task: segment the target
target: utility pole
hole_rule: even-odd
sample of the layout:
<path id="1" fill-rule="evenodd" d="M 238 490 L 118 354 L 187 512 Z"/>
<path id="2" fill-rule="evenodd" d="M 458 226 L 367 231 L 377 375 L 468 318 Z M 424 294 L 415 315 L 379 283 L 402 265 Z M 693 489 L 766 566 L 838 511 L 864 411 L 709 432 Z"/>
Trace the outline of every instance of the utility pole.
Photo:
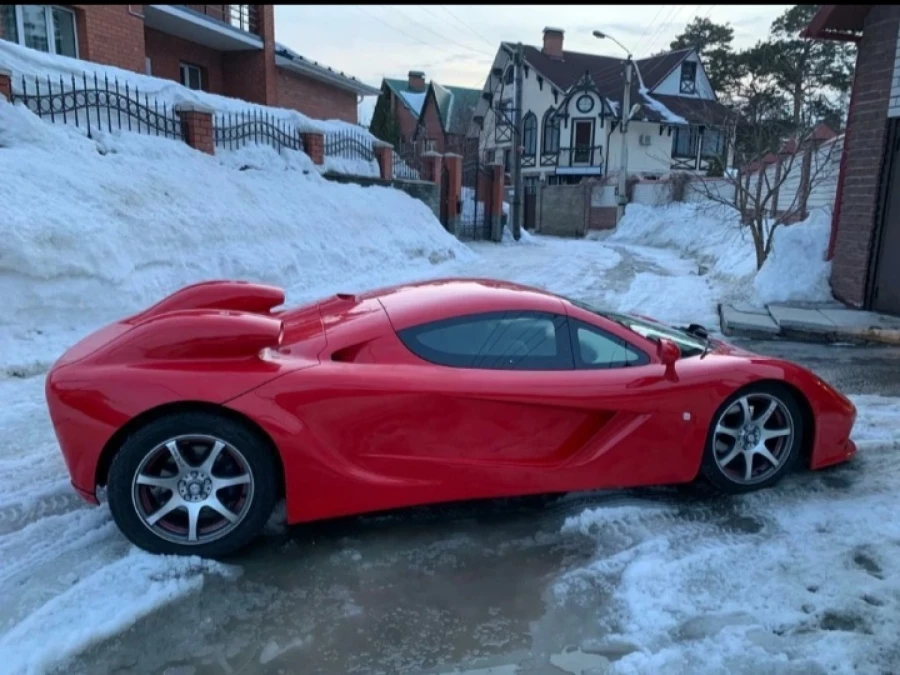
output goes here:
<path id="1" fill-rule="evenodd" d="M 632 78 L 632 69 L 633 65 L 630 53 L 625 62 L 623 98 L 622 102 L 620 128 L 621 136 L 620 167 L 618 179 L 616 221 L 617 226 L 623 218 L 627 201 L 626 189 L 627 167 L 627 131 L 630 112 L 630 97 Z"/>
<path id="2" fill-rule="evenodd" d="M 520 42 L 516 45 L 515 62 L 515 92 L 513 149 L 512 157 L 513 163 L 513 176 L 514 192 L 511 212 L 512 220 L 512 231 L 514 239 L 518 241 L 521 235 L 523 196 L 523 182 L 521 168 L 521 164 L 523 145 L 523 117 L 522 113 L 523 101 L 523 79 L 524 45 Z"/>

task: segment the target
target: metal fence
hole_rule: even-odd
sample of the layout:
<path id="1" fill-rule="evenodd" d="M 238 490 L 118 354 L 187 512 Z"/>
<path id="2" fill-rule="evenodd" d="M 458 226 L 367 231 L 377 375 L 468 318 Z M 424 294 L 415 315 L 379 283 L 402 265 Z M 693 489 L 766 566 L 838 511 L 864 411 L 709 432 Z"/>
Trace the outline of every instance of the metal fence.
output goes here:
<path id="1" fill-rule="evenodd" d="M 324 156 L 367 161 L 372 161 L 374 157 L 373 144 L 369 136 L 348 131 L 341 131 L 325 134 L 324 151 Z"/>
<path id="2" fill-rule="evenodd" d="M 125 130 L 179 140 L 185 140 L 184 126 L 172 107 L 159 102 L 126 83 L 121 87 L 117 79 L 110 80 L 106 75 L 101 81 L 96 74 L 90 80 L 85 73 L 79 80 L 73 74 L 68 80 L 60 76 L 58 82 L 48 77 L 21 78 L 21 89 L 14 88 L 12 95 L 13 102 L 21 102 L 41 118 L 85 128 L 89 138 L 95 130 Z"/>
<path id="3" fill-rule="evenodd" d="M 402 156 L 395 151 L 397 150 L 392 150 L 392 171 L 394 179 L 416 180 L 420 180 L 420 172 L 415 163 L 412 165 Z"/>
<path id="4" fill-rule="evenodd" d="M 249 143 L 271 145 L 278 153 L 284 148 L 300 151 L 305 150 L 297 129 L 286 122 L 259 110 L 254 109 L 237 113 L 217 114 L 214 119 L 214 146 L 232 150 L 239 148 Z"/>

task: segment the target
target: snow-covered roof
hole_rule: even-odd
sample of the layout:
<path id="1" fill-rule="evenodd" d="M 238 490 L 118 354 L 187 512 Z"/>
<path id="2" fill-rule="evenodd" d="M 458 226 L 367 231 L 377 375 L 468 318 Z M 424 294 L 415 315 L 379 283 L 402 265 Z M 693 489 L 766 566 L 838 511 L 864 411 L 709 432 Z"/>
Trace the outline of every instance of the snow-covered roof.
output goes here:
<path id="1" fill-rule="evenodd" d="M 275 57 L 276 65 L 292 70 L 313 78 L 341 88 L 349 90 L 361 95 L 375 95 L 379 94 L 379 89 L 365 84 L 356 78 L 345 74 L 343 71 L 335 71 L 331 68 L 312 60 L 306 58 L 282 44 L 275 42 Z"/>

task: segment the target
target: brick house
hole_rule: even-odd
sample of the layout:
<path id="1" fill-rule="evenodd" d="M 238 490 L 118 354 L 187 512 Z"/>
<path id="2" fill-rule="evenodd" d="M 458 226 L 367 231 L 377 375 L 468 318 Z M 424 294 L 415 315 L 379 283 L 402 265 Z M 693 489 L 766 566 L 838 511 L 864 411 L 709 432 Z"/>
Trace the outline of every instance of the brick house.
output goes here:
<path id="1" fill-rule="evenodd" d="M 307 59 L 274 41 L 274 5 L 2 5 L 0 9 L 0 38 L 42 51 L 104 64 L 180 82 L 187 87 L 267 105 L 292 108 L 315 118 L 334 118 L 356 123 L 358 96 L 378 94 L 378 90 L 354 78 Z"/>
<path id="2" fill-rule="evenodd" d="M 438 152 L 462 152 L 474 109 L 480 96 L 481 90 L 442 85 L 434 81 L 427 83 L 423 71 L 409 71 L 407 80 L 384 78 L 376 110 L 384 110 L 395 118 L 398 126 L 401 144 L 419 143 Z M 378 124 L 373 116 L 373 127 Z"/>
<path id="3" fill-rule="evenodd" d="M 849 41 L 857 44 L 857 60 L 834 210 L 829 251 L 833 258 L 831 285 L 836 297 L 851 306 L 900 315 L 900 38 L 900 5 L 831 5 L 821 7 L 801 36 L 813 39 Z"/>

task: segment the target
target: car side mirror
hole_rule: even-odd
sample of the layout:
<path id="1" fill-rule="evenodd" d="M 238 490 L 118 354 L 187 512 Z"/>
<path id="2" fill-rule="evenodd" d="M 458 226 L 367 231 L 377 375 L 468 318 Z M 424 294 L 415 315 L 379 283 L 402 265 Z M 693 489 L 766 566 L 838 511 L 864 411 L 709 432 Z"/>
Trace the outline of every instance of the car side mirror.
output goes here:
<path id="1" fill-rule="evenodd" d="M 657 354 L 663 364 L 668 368 L 675 364 L 681 356 L 681 351 L 678 345 L 674 342 L 665 338 L 658 339 Z"/>

